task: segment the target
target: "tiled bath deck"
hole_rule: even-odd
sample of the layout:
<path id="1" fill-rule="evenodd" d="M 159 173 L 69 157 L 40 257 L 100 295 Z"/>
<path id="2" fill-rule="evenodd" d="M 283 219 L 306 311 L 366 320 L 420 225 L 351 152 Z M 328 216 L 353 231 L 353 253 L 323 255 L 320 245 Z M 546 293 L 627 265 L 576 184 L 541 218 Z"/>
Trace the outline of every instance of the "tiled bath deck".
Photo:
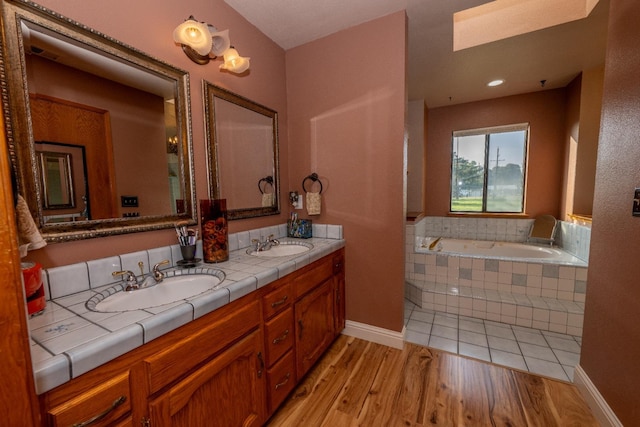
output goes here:
<path id="1" fill-rule="evenodd" d="M 581 338 L 549 331 L 543 331 L 526 327 L 475 318 L 457 314 L 445 313 L 422 308 L 405 299 L 405 309 L 406 341 L 478 359 L 496 364 L 566 381 L 572 381 L 574 369 L 579 362 L 581 343 Z"/>

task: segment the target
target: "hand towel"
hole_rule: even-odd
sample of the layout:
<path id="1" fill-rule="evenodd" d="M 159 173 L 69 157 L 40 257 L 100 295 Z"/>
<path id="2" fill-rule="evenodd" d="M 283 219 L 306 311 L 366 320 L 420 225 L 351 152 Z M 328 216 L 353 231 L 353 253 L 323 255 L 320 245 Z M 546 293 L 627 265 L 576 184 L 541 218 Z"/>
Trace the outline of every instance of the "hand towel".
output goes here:
<path id="1" fill-rule="evenodd" d="M 315 193 L 311 192 L 306 192 L 306 199 L 307 209 L 308 215 L 321 215 L 321 195 L 319 192 Z"/>
<path id="2" fill-rule="evenodd" d="M 262 207 L 272 207 L 274 204 L 274 194 L 272 193 L 263 193 L 262 196 Z"/>
<path id="3" fill-rule="evenodd" d="M 31 215 L 28 205 L 22 196 L 18 194 L 16 208 L 16 215 L 18 231 L 18 235 L 20 255 L 22 257 L 26 256 L 28 251 L 42 248 L 42 247 L 46 246 L 46 242 L 42 237 Z"/>

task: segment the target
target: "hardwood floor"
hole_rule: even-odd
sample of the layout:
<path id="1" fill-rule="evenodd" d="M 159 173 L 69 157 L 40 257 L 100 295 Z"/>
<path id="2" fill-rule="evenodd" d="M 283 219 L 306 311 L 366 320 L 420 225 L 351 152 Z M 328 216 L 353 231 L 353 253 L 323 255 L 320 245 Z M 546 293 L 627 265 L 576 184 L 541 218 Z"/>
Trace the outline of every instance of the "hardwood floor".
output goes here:
<path id="1" fill-rule="evenodd" d="M 341 335 L 270 420 L 268 426 L 342 427 L 347 426 L 414 426 L 542 426 L 599 426 L 576 388 L 571 384 L 497 366 L 409 343 L 401 350 L 346 336 Z"/>

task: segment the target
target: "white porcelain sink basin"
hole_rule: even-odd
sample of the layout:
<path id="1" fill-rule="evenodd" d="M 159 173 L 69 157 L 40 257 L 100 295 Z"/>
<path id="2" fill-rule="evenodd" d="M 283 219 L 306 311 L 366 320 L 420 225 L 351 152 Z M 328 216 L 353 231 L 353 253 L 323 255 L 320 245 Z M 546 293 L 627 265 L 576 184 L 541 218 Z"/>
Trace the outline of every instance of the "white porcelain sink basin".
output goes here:
<path id="1" fill-rule="evenodd" d="M 248 249 L 247 253 L 252 256 L 268 258 L 295 255 L 303 253 L 313 249 L 313 245 L 309 243 L 302 242 L 283 241 L 279 245 L 273 246 L 269 249 L 265 251 L 256 251 L 253 249 Z"/>
<path id="2" fill-rule="evenodd" d="M 92 298 L 85 304 L 90 310 L 100 312 L 116 312 L 129 311 L 156 307 L 194 297 L 200 294 L 217 288 L 225 278 L 224 272 L 213 269 L 203 269 L 204 273 L 167 276 L 163 281 L 140 289 L 129 291 L 122 290 L 105 297 L 101 294 Z M 147 280 L 153 283 L 153 279 L 149 278 Z"/>

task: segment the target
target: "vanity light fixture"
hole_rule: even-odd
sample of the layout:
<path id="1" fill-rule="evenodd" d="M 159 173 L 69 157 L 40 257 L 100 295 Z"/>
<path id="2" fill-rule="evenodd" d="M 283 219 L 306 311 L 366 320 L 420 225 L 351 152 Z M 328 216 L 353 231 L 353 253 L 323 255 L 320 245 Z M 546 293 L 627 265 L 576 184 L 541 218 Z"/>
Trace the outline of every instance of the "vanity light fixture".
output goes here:
<path id="1" fill-rule="evenodd" d="M 503 79 L 498 79 L 491 81 L 488 84 L 487 82 L 487 86 L 492 87 L 498 86 L 503 84 L 506 81 Z"/>
<path id="2" fill-rule="evenodd" d="M 235 48 L 231 45 L 229 37 L 229 30 L 218 31 L 213 25 L 197 21 L 191 16 L 175 28 L 173 35 L 174 41 L 181 45 L 182 49 L 189 59 L 200 65 L 208 64 L 211 59 L 215 59 L 222 56 L 225 62 L 218 68 L 234 73 L 239 74 L 249 69 L 250 63 L 250 58 L 240 56 Z"/>

